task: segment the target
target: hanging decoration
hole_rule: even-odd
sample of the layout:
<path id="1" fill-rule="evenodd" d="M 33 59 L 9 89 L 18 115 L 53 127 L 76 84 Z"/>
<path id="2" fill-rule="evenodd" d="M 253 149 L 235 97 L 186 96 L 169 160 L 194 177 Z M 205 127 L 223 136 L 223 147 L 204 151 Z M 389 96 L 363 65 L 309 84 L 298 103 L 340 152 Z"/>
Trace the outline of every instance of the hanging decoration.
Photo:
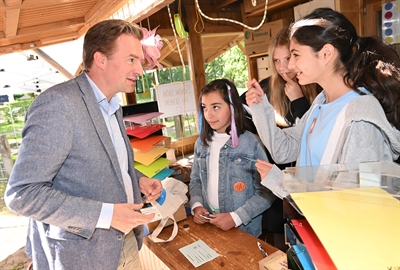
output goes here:
<path id="1" fill-rule="evenodd" d="M 141 27 L 142 31 L 143 31 L 144 37 L 142 41 L 141 42 L 143 49 L 144 56 L 147 61 L 147 65 L 144 65 L 143 68 L 144 70 L 148 70 L 153 68 L 157 65 L 158 69 L 162 69 L 163 67 L 158 61 L 158 59 L 161 55 L 161 50 L 163 46 L 162 38 L 157 34 L 156 36 L 156 32 L 158 26 L 157 27 L 150 31 L 143 27 Z"/>

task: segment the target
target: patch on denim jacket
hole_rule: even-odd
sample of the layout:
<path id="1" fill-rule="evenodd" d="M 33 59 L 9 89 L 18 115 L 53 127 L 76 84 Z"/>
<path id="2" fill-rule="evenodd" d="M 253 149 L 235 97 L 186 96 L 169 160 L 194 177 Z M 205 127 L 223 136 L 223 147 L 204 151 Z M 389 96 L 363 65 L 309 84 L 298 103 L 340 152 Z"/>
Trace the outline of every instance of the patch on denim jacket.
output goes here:
<path id="1" fill-rule="evenodd" d="M 241 192 L 245 190 L 246 189 L 246 185 L 245 183 L 240 181 L 241 182 L 236 182 L 233 187 L 236 192 Z"/>

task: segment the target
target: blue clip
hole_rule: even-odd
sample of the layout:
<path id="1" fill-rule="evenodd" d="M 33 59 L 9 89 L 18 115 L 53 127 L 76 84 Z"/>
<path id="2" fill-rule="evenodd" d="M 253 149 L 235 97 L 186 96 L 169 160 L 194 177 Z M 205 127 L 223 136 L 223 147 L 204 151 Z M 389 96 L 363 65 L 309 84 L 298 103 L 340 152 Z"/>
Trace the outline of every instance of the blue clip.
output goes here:
<path id="1" fill-rule="evenodd" d="M 156 202 L 161 205 L 163 205 L 164 201 L 165 203 L 166 197 L 166 191 L 163 187 L 160 197 L 157 199 L 156 198 Z"/>

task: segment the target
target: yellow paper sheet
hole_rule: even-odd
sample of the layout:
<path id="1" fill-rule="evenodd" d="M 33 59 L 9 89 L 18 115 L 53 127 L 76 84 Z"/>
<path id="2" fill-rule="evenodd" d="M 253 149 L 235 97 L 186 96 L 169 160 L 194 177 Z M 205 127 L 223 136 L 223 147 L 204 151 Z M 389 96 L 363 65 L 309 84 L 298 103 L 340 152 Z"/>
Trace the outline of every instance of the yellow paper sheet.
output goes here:
<path id="1" fill-rule="evenodd" d="M 171 161 L 165 158 L 159 158 L 148 166 L 146 166 L 142 164 L 135 161 L 134 164 L 135 168 L 139 171 L 145 175 L 150 178 L 157 174 L 159 172 L 171 163 Z"/>
<path id="2" fill-rule="evenodd" d="M 145 152 L 141 151 L 135 152 L 134 154 L 134 160 L 146 166 L 148 166 L 153 162 L 159 158 L 169 150 L 170 149 L 160 146 L 156 146 L 150 150 Z"/>
<path id="3" fill-rule="evenodd" d="M 297 193 L 291 194 L 292 198 L 305 216 L 322 243 L 338 269 L 397 269 L 400 265 L 400 201 L 396 199 L 380 188 L 368 188 L 347 189 L 332 191 Z"/>

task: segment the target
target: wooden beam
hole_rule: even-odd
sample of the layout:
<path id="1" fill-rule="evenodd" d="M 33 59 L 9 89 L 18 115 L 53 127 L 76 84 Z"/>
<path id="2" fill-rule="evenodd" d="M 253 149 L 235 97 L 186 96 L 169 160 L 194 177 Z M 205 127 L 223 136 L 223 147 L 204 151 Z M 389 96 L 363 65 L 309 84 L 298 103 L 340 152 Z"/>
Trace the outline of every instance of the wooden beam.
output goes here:
<path id="1" fill-rule="evenodd" d="M 242 45 L 242 41 L 243 39 L 239 41 L 237 41 L 237 45 L 239 48 L 243 53 L 244 54 L 246 55 L 246 52 L 244 46 Z"/>
<path id="2" fill-rule="evenodd" d="M 177 141 L 171 142 L 170 148 L 175 149 L 177 149 L 183 147 L 187 145 L 191 145 L 195 143 L 198 138 L 198 135 L 192 135 L 194 136 L 186 137 L 182 138 Z"/>
<path id="3" fill-rule="evenodd" d="M 1 47 L 0 48 L 0 55 L 2 54 L 6 54 L 16 52 L 22 51 L 21 45 L 19 44 L 14 45 Z"/>
<path id="4" fill-rule="evenodd" d="M 60 43 L 68 41 L 75 40 L 79 38 L 79 36 L 77 32 L 72 32 L 74 33 L 71 33 L 60 35 L 44 38 L 40 40 L 42 45 L 48 45 L 46 44 L 57 42 L 55 43 Z"/>
<path id="5" fill-rule="evenodd" d="M 70 73 L 62 66 L 43 51 L 40 49 L 34 49 L 34 51 L 48 63 L 52 66 L 67 78 L 70 79 L 74 78 L 72 77 L 74 76 Z"/>
<path id="6" fill-rule="evenodd" d="M 171 41 L 167 40 L 168 41 L 164 41 L 164 45 L 160 53 L 161 55 L 161 56 L 158 60 L 158 61 L 162 61 L 163 60 L 174 51 L 177 49 L 177 44 L 175 40 Z M 185 43 L 185 39 L 178 39 L 178 43 L 181 49 L 186 45 Z M 166 43 L 169 42 L 169 44 Z"/>
<path id="7" fill-rule="evenodd" d="M 81 28 L 78 32 L 80 36 L 85 34 L 91 26 L 92 26 L 98 22 L 109 18 L 110 17 L 127 3 L 130 0 L 114 0 L 112 1 L 108 0 L 104 0 L 99 2 L 87 13 L 85 17 L 86 25 Z"/>
<path id="8" fill-rule="evenodd" d="M 156 13 L 168 5 L 173 3 L 176 0 L 157 0 L 157 1 L 153 3 L 147 7 L 136 14 L 134 14 L 128 18 L 126 19 L 133 22 L 138 23 L 143 20 L 147 18 Z"/>
<path id="9" fill-rule="evenodd" d="M 21 5 L 22 1 L 23 0 L 4 0 L 5 5 L 8 7 L 14 7 L 18 5 Z"/>
<path id="10" fill-rule="evenodd" d="M 308 0 L 270 0 L 269 2 L 268 0 L 267 12 L 267 16 L 268 16 L 270 11 L 274 11 L 280 9 L 285 9 L 286 7 L 290 7 L 295 6 L 302 3 L 308 2 Z M 250 17 L 259 16 L 263 15 L 265 9 L 265 5 L 262 5 L 259 9 L 255 10 L 250 13 L 246 13 L 246 17 Z"/>
<path id="11" fill-rule="evenodd" d="M 205 58 L 205 63 L 209 63 L 215 59 L 223 53 L 227 51 L 233 47 L 237 45 L 238 41 L 243 39 L 243 37 L 239 36 L 241 37 L 237 37 L 236 39 L 222 47 L 219 51 L 215 52 L 214 54 L 210 56 L 206 59 Z"/>
<path id="12" fill-rule="evenodd" d="M 43 33 L 45 33 L 49 31 L 49 29 L 54 30 L 52 29 L 57 29 L 59 30 L 69 28 L 76 26 L 83 25 L 85 22 L 83 17 L 79 17 L 81 18 L 69 19 L 67 20 L 50 23 L 40 25 L 36 26 L 21 28 L 19 29 L 18 34 L 20 36 L 26 35 L 30 35 L 32 33 L 38 34 Z"/>
<path id="13" fill-rule="evenodd" d="M 220 3 L 216 6 L 216 9 L 220 9 L 224 7 L 233 3 L 237 2 L 237 0 L 226 0 Z"/>
<path id="14" fill-rule="evenodd" d="M 5 37 L 11 37 L 16 36 L 17 32 L 18 25 L 20 13 L 20 9 L 11 9 L 13 10 L 9 10 L 5 11 L 4 20 L 4 29 Z"/>
<path id="15" fill-rule="evenodd" d="M 208 33 L 204 34 L 202 31 L 202 37 L 218 37 L 229 36 L 236 35 L 244 37 L 242 36 L 244 36 L 244 32 L 242 31 L 236 31 L 234 32 L 230 32 L 216 33 L 212 32 L 214 33 Z"/>
<path id="16" fill-rule="evenodd" d="M 193 82 L 196 110 L 197 111 L 198 102 L 198 98 L 202 88 L 206 85 L 206 78 L 204 60 L 202 44 L 201 35 L 195 31 L 194 27 L 196 23 L 196 8 L 194 4 L 193 0 L 182 0 L 182 4 L 185 6 L 187 14 L 187 24 L 189 27 L 189 38 L 187 42 L 188 63 L 189 63 L 191 75 L 191 79 Z"/>
<path id="17" fill-rule="evenodd" d="M 164 59 L 164 60 L 159 61 L 159 63 L 163 65 L 164 68 L 171 68 L 175 66 L 170 62 Z"/>
<path id="18" fill-rule="evenodd" d="M 30 9 L 41 8 L 49 6 L 54 6 L 67 3 L 80 2 L 83 0 L 29 0 L 31 1 L 24 0 L 26 1 L 18 0 L 5 0 L 5 2 L 15 2 L 14 4 L 10 5 L 6 3 L 3 3 L 3 1 L 0 1 L 0 10 L 4 11 L 7 10 L 15 8 L 26 9 Z"/>

